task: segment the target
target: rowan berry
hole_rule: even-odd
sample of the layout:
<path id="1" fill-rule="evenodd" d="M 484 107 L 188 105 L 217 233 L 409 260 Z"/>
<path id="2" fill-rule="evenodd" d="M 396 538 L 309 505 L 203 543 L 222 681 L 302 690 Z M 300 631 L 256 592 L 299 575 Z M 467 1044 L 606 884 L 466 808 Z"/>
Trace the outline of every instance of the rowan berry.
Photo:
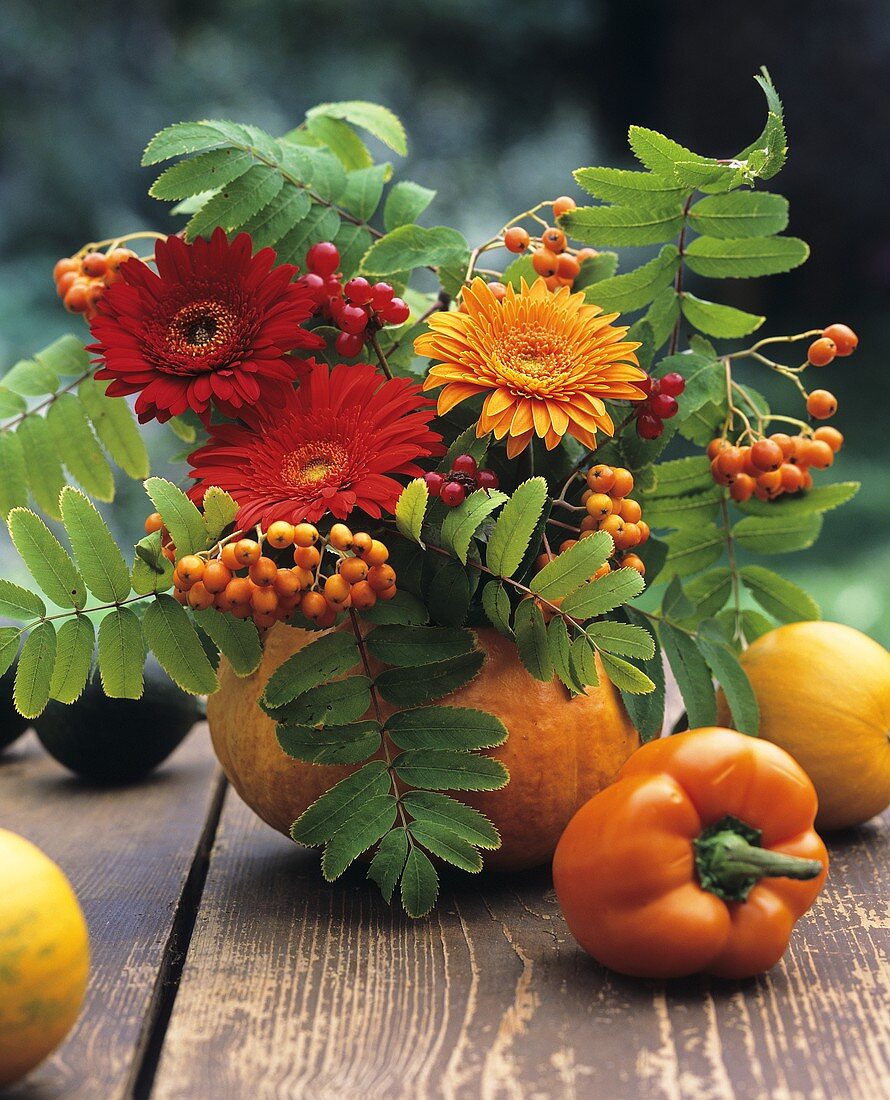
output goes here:
<path id="1" fill-rule="evenodd" d="M 637 555 L 632 553 L 624 553 L 619 560 L 619 566 L 633 569 L 644 577 L 646 570 L 645 565 L 641 558 Z"/>
<path id="2" fill-rule="evenodd" d="M 62 274 L 56 283 L 56 287 L 57 293 L 60 298 L 64 298 L 68 291 L 76 280 L 78 280 L 79 276 L 78 272 L 73 271 L 69 271 Z"/>
<path id="3" fill-rule="evenodd" d="M 366 532 L 356 532 L 353 537 L 353 553 L 362 558 L 368 552 L 372 545 L 373 541 L 370 535 Z"/>
<path id="4" fill-rule="evenodd" d="M 553 217 L 556 218 L 569 211 L 575 209 L 577 205 L 574 199 L 569 196 L 563 195 L 554 200 L 552 207 Z"/>
<path id="5" fill-rule="evenodd" d="M 317 528 L 311 524 L 303 522 L 295 526 L 293 539 L 295 545 L 303 547 L 313 546 L 318 540 L 319 534 Z"/>
<path id="6" fill-rule="evenodd" d="M 278 571 L 278 565 L 270 558 L 262 556 L 249 567 L 249 576 L 251 581 L 259 587 L 269 587 L 273 585 Z"/>
<path id="7" fill-rule="evenodd" d="M 515 253 L 522 253 L 528 248 L 530 241 L 529 233 L 522 226 L 511 226 L 504 232 L 504 244 L 508 251 Z"/>
<path id="8" fill-rule="evenodd" d="M 232 578 L 232 572 L 220 561 L 210 561 L 205 564 L 202 580 L 208 591 L 215 594 L 224 592 Z"/>
<path id="9" fill-rule="evenodd" d="M 788 434 L 784 433 L 774 433 L 769 436 L 770 441 L 774 442 L 781 448 L 783 456 L 786 460 L 793 456 L 795 447 L 794 442 Z"/>
<path id="10" fill-rule="evenodd" d="M 174 566 L 172 574 L 172 582 L 175 587 L 180 589 L 186 591 L 190 588 L 193 582 L 184 577 L 179 573 L 178 568 Z"/>
<path id="11" fill-rule="evenodd" d="M 823 336 L 814 341 L 809 347 L 807 351 L 807 359 L 810 364 L 817 367 L 822 367 L 831 363 L 834 359 L 837 353 L 837 347 L 833 340 Z"/>
<path id="12" fill-rule="evenodd" d="M 90 307 L 89 294 L 90 288 L 89 283 L 82 279 L 78 278 L 73 282 L 64 296 L 63 301 L 64 306 L 69 312 L 76 313 L 83 313 Z"/>
<path id="13" fill-rule="evenodd" d="M 364 346 L 364 341 L 361 335 L 341 331 L 335 339 L 334 343 L 335 349 L 338 354 L 346 358 L 354 358 L 362 353 Z"/>
<path id="14" fill-rule="evenodd" d="M 832 426 L 825 426 L 821 426 L 814 431 L 813 436 L 813 440 L 826 442 L 835 454 L 839 452 L 843 444 L 844 440 L 842 433 Z"/>
<path id="15" fill-rule="evenodd" d="M 381 542 L 375 539 L 371 543 L 370 547 L 361 556 L 366 563 L 370 566 L 378 566 L 382 565 L 388 560 L 389 552 L 386 546 Z"/>
<path id="16" fill-rule="evenodd" d="M 348 550 L 352 547 L 353 541 L 353 533 L 344 523 L 335 523 L 331 528 L 328 534 L 328 539 L 331 545 L 340 550 Z"/>
<path id="17" fill-rule="evenodd" d="M 338 572 L 349 584 L 353 585 L 359 582 L 367 579 L 369 568 L 366 562 L 359 558 L 355 557 L 348 557 L 339 561 L 338 566 Z"/>
<path id="18" fill-rule="evenodd" d="M 266 539 L 273 546 L 278 549 L 283 549 L 292 545 L 294 536 L 294 525 L 284 521 L 275 521 L 269 527 L 266 533 Z"/>
<path id="19" fill-rule="evenodd" d="M 281 619 L 280 608 L 275 611 L 266 613 L 262 612 L 255 612 L 253 615 L 253 621 L 256 627 L 261 630 L 268 630 L 277 623 Z"/>
<path id="20" fill-rule="evenodd" d="M 565 553 L 577 544 L 579 540 L 575 539 L 566 539 L 558 546 L 558 553 L 561 554 Z"/>
<path id="21" fill-rule="evenodd" d="M 197 581 L 188 589 L 188 603 L 191 608 L 195 610 L 203 610 L 212 606 L 215 598 L 214 594 L 208 591 L 205 585 L 201 581 Z"/>
<path id="22" fill-rule="evenodd" d="M 834 458 L 834 453 L 829 444 L 822 440 L 813 439 L 809 442 L 805 452 L 807 465 L 812 466 L 818 469 L 824 469 L 829 467 L 833 464 Z"/>
<path id="23" fill-rule="evenodd" d="M 430 471 L 423 476 L 430 496 L 435 498 L 439 496 L 442 488 L 445 482 L 445 477 L 440 473 L 436 471 Z"/>
<path id="24" fill-rule="evenodd" d="M 555 253 L 545 248 L 534 250 L 532 257 L 532 261 L 533 267 L 536 273 L 548 279 L 556 275 L 558 270 L 558 258 Z"/>
<path id="25" fill-rule="evenodd" d="M 715 483 L 719 485 L 729 486 L 734 482 L 736 475 L 723 473 L 718 465 L 719 455 L 711 461 L 710 466 L 711 475 Z"/>
<path id="26" fill-rule="evenodd" d="M 617 549 L 624 550 L 632 548 L 638 545 L 640 541 L 640 534 L 639 529 L 636 523 L 625 521 L 623 530 L 614 536 L 615 545 Z"/>
<path id="27" fill-rule="evenodd" d="M 708 458 L 712 460 L 716 458 L 719 453 L 727 448 L 731 445 L 727 439 L 723 438 L 715 438 L 708 444 L 706 452 Z"/>
<path id="28" fill-rule="evenodd" d="M 805 490 L 812 488 L 813 484 L 813 478 L 811 472 L 807 469 L 803 469 L 803 481 L 802 488 Z"/>
<path id="29" fill-rule="evenodd" d="M 105 276 L 106 282 L 115 281 L 121 265 L 131 259 L 138 258 L 137 253 L 128 248 L 121 247 L 109 251 L 106 256 L 106 266 L 107 268 Z M 115 276 L 110 281 L 109 276 Z"/>
<path id="30" fill-rule="evenodd" d="M 589 488 L 594 492 L 610 492 L 615 482 L 615 472 L 611 466 L 600 464 L 589 469 L 586 475 L 586 481 Z"/>
<path id="31" fill-rule="evenodd" d="M 595 581 L 607 575 L 612 571 L 610 563 L 607 561 L 594 572 L 588 580 Z"/>
<path id="32" fill-rule="evenodd" d="M 378 594 L 365 579 L 352 584 L 351 595 L 352 606 L 358 610 L 365 610 L 374 606 L 378 598 Z"/>
<path id="33" fill-rule="evenodd" d="M 73 257 L 66 257 L 58 260 L 54 266 L 53 271 L 54 282 L 58 283 L 62 276 L 71 273 L 78 273 L 80 270 L 80 261 Z"/>
<path id="34" fill-rule="evenodd" d="M 588 247 L 580 249 L 576 254 L 576 257 L 579 263 L 583 265 L 585 262 L 596 259 L 600 255 L 599 251 L 593 248 Z"/>
<path id="35" fill-rule="evenodd" d="M 541 236 L 542 247 L 550 251 L 558 256 L 565 248 L 567 243 L 565 233 L 557 227 L 548 227 L 543 232 Z"/>
<path id="36" fill-rule="evenodd" d="M 618 515 L 612 513 L 602 519 L 599 523 L 599 530 L 604 531 L 608 534 L 617 542 L 618 537 L 623 534 L 625 525 L 623 519 Z"/>
<path id="37" fill-rule="evenodd" d="M 396 575 L 392 567 L 386 564 L 375 564 L 371 568 L 368 573 L 367 581 L 376 592 L 382 591 L 392 586 L 396 581 Z"/>
<path id="38" fill-rule="evenodd" d="M 406 322 L 410 315 L 410 308 L 402 298 L 394 297 L 388 304 L 379 311 L 379 315 L 386 324 L 400 325 Z"/>
<path id="39" fill-rule="evenodd" d="M 477 462 L 473 456 L 468 454 L 460 454 L 453 460 L 451 468 L 451 473 L 464 473 L 475 477 L 478 467 Z"/>
<path id="40" fill-rule="evenodd" d="M 395 293 L 394 289 L 389 283 L 381 281 L 372 285 L 370 293 L 369 303 L 376 312 L 384 308 L 392 301 Z"/>
<path id="41" fill-rule="evenodd" d="M 253 586 L 250 595 L 250 605 L 255 612 L 268 614 L 277 611 L 279 604 L 279 597 L 273 587 L 267 587 Z"/>
<path id="42" fill-rule="evenodd" d="M 779 494 L 782 490 L 782 476 L 778 468 L 762 472 L 756 479 L 756 486 L 766 493 L 771 497 Z"/>
<path id="43" fill-rule="evenodd" d="M 170 545 L 162 546 L 162 553 L 166 559 L 172 563 L 175 563 L 175 548 Z"/>
<path id="44" fill-rule="evenodd" d="M 806 405 L 809 415 L 816 419 L 828 419 L 837 412 L 837 400 L 828 390 L 813 390 L 808 396 Z"/>
<path id="45" fill-rule="evenodd" d="M 605 493 L 592 493 L 584 504 L 590 517 L 603 518 L 613 512 L 613 502 L 611 497 Z"/>
<path id="46" fill-rule="evenodd" d="M 625 468 L 618 467 L 613 469 L 614 479 L 611 488 L 608 490 L 613 499 L 619 498 L 623 498 L 629 494 L 634 489 L 634 480 L 632 474 Z"/>
<path id="47" fill-rule="evenodd" d="M 730 446 L 718 454 L 714 461 L 714 466 L 725 478 L 730 479 L 743 472 L 746 460 L 746 456 L 740 448 L 734 446 Z M 726 480 L 725 484 L 731 484 L 730 480 Z"/>
<path id="48" fill-rule="evenodd" d="M 149 515 L 145 520 L 144 529 L 147 534 L 151 534 L 157 531 L 162 530 L 164 526 L 162 518 L 159 513 L 155 512 Z"/>
<path id="49" fill-rule="evenodd" d="M 449 507 L 456 507 L 463 503 L 466 497 L 466 492 L 464 486 L 456 481 L 452 480 L 445 483 L 442 487 L 440 494 L 440 499 Z"/>
<path id="50" fill-rule="evenodd" d="M 338 574 L 334 574 L 326 579 L 324 586 L 324 597 L 328 603 L 337 606 L 341 606 L 345 604 L 349 596 L 350 590 L 350 584 L 344 577 Z"/>
<path id="51" fill-rule="evenodd" d="M 244 563 L 240 559 L 237 553 L 237 542 L 230 542 L 223 546 L 220 556 L 220 560 L 230 571 L 234 572 L 244 567 Z"/>
<path id="52" fill-rule="evenodd" d="M 636 501 L 629 498 L 623 500 L 620 511 L 621 518 L 627 523 L 637 524 L 641 518 L 642 514 L 642 509 L 640 504 Z"/>
<path id="53" fill-rule="evenodd" d="M 340 253 L 334 244 L 330 242 L 318 242 L 309 249 L 306 255 L 306 267 L 312 272 L 324 277 L 333 274 L 340 265 Z"/>
<path id="54" fill-rule="evenodd" d="M 761 439 L 752 445 L 750 452 L 750 461 L 758 471 L 773 471 L 778 469 L 782 462 L 784 457 L 782 449 L 775 441 L 768 439 Z"/>
<path id="55" fill-rule="evenodd" d="M 344 293 L 346 298 L 352 303 L 359 306 L 370 303 L 372 290 L 370 282 L 365 278 L 360 276 L 356 276 L 347 281 L 344 287 Z"/>
<path id="56" fill-rule="evenodd" d="M 225 595 L 228 601 L 234 605 L 244 605 L 249 603 L 253 586 L 247 577 L 234 577 L 225 588 Z"/>
<path id="57" fill-rule="evenodd" d="M 740 503 L 748 500 L 753 495 L 756 485 L 755 478 L 744 472 L 740 472 L 735 477 L 729 488 L 729 494 L 732 500 Z"/>
<path id="58" fill-rule="evenodd" d="M 261 546 L 254 540 L 245 538 L 238 541 L 235 545 L 235 555 L 241 568 L 250 566 L 258 562 L 261 556 Z"/>
<path id="59" fill-rule="evenodd" d="M 856 333 L 845 324 L 837 323 L 830 325 L 823 330 L 822 336 L 833 341 L 836 347 L 836 356 L 843 357 L 851 355 L 858 345 L 859 339 Z"/>
<path id="60" fill-rule="evenodd" d="M 499 281 L 492 281 L 487 284 L 489 290 L 496 300 L 501 301 L 506 297 L 507 291 L 505 284 Z"/>
<path id="61" fill-rule="evenodd" d="M 305 591 L 311 588 L 314 582 L 314 576 L 313 572 L 306 568 L 297 565 L 292 570 L 299 582 L 300 591 Z"/>
<path id="62" fill-rule="evenodd" d="M 187 582 L 192 583 L 202 580 L 205 568 L 205 564 L 203 560 L 194 555 L 185 555 L 178 563 L 176 569 L 179 575 Z"/>
<path id="63" fill-rule="evenodd" d="M 580 265 L 576 257 L 569 253 L 563 252 L 558 257 L 558 263 L 557 274 L 560 278 L 572 281 L 580 274 Z"/>
<path id="64" fill-rule="evenodd" d="M 543 552 L 535 559 L 533 568 L 536 573 L 539 572 L 549 564 L 554 559 L 552 554 L 547 552 Z"/>
<path id="65" fill-rule="evenodd" d="M 581 532 L 597 530 L 599 522 L 603 517 L 602 515 L 596 516 L 590 515 L 588 514 L 581 519 L 580 528 Z"/>
<path id="66" fill-rule="evenodd" d="M 347 304 L 341 310 L 337 320 L 340 328 L 348 334 L 359 335 L 364 332 L 370 319 L 368 311 L 357 305 Z"/>
<path id="67" fill-rule="evenodd" d="M 642 409 L 636 419 L 636 429 L 637 433 L 642 439 L 651 440 L 658 438 L 664 432 L 664 427 L 662 419 L 653 413 Z"/>
<path id="68" fill-rule="evenodd" d="M 475 477 L 475 482 L 478 489 L 489 491 L 499 488 L 499 479 L 497 475 L 494 471 L 487 469 L 483 469 L 478 471 Z"/>
<path id="69" fill-rule="evenodd" d="M 641 519 L 637 523 L 638 528 L 640 531 L 640 544 L 645 543 L 649 538 L 651 533 L 649 524 Z"/>
<path id="70" fill-rule="evenodd" d="M 785 462 L 779 469 L 782 490 L 787 493 L 793 493 L 798 491 L 801 487 L 803 483 L 803 472 L 801 468 L 794 464 Z"/>
<path id="71" fill-rule="evenodd" d="M 177 587 L 173 591 L 173 595 L 176 601 L 183 606 L 187 606 L 187 592 Z"/>
<path id="72" fill-rule="evenodd" d="M 663 420 L 673 418 L 677 414 L 679 407 L 676 398 L 664 392 L 660 392 L 649 396 L 647 403 L 653 415 Z"/>
<path id="73" fill-rule="evenodd" d="M 660 393 L 675 397 L 679 397 L 684 392 L 686 384 L 684 377 L 677 372 L 670 372 L 662 377 L 659 381 L 659 387 Z"/>
<path id="74" fill-rule="evenodd" d="M 107 260 L 105 254 L 98 252 L 90 252 L 85 255 L 81 261 L 80 267 L 82 274 L 89 278 L 101 278 L 105 275 L 107 268 Z"/>

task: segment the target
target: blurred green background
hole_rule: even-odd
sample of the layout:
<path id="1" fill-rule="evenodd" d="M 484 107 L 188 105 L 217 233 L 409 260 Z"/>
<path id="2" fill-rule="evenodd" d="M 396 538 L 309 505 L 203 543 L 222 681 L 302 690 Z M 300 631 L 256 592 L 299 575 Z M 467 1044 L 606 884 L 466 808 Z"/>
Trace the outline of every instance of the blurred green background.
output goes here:
<path id="1" fill-rule="evenodd" d="M 138 167 L 141 150 L 152 133 L 175 120 L 225 116 L 283 133 L 319 100 L 362 98 L 385 102 L 405 120 L 411 153 L 395 170 L 440 191 L 425 220 L 457 226 L 472 240 L 487 236 L 511 214 L 546 196 L 574 192 L 570 171 L 583 164 L 630 165 L 625 129 L 632 121 L 660 130 L 702 153 L 726 156 L 760 133 L 765 103 L 751 76 L 765 62 L 785 101 L 791 151 L 789 165 L 771 186 L 791 199 L 791 232 L 811 242 L 811 262 L 786 276 L 720 284 L 719 299 L 769 316 L 762 334 L 792 332 L 843 319 L 861 334 L 859 353 L 828 368 L 818 380 L 839 397 L 838 424 L 848 441 L 831 475 L 865 482 L 857 501 L 826 517 L 824 534 L 814 550 L 774 558 L 771 564 L 814 591 L 827 617 L 847 622 L 890 644 L 889 549 L 885 348 L 890 337 L 890 219 L 886 218 L 887 136 L 890 124 L 890 14 L 885 0 L 824 0 L 807 5 L 637 0 L 386 0 L 329 4 L 291 0 L 93 0 L 88 6 L 53 0 L 2 0 L 0 27 L 0 371 L 78 325 L 60 309 L 51 280 L 52 263 L 88 241 L 139 228 L 171 229 L 167 207 L 145 196 L 153 174 Z M 147 508 L 141 487 L 128 482 L 107 514 L 124 542 L 133 542 Z M 170 456 L 176 442 L 163 432 L 151 440 L 157 462 Z M 0 562 L 7 576 L 19 568 L 7 542 L 0 542 Z"/>

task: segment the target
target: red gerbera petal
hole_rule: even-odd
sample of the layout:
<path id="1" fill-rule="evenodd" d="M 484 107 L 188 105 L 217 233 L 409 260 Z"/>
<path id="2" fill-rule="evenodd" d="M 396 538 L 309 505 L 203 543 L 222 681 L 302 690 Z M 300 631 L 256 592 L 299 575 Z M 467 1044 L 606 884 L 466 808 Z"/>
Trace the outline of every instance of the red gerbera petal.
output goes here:
<path id="1" fill-rule="evenodd" d="M 286 263 L 273 268 L 275 253 L 267 247 L 253 256 L 251 238 L 242 232 L 230 243 L 220 227 L 208 242 L 200 238 L 189 244 L 174 236 L 155 244 L 156 273 L 136 258 L 120 265 L 121 280 L 107 289 L 91 328 L 96 341 L 89 349 L 99 356 L 102 365 L 95 377 L 112 380 L 115 393 L 141 393 L 136 405 L 142 421 L 153 418 L 164 421 L 190 407 L 208 419 L 211 401 L 225 415 L 240 416 L 245 405 L 280 392 L 282 381 L 290 383 L 302 373 L 300 361 L 286 354 L 294 349 L 316 349 L 325 345 L 322 338 L 300 327 L 312 314 L 313 304 L 307 287 L 293 281 L 296 269 Z"/>
<path id="2" fill-rule="evenodd" d="M 245 530 L 259 523 L 265 529 L 276 520 L 317 522 L 326 512 L 342 520 L 356 507 L 374 518 L 393 510 L 403 485 L 391 475 L 415 476 L 421 472 L 416 459 L 445 453 L 440 436 L 429 429 L 435 405 L 420 395 L 420 386 L 405 379 L 385 379 L 371 364 L 337 365 L 331 371 L 326 364 L 311 362 L 299 389 L 282 391 L 278 401 L 247 406 L 239 414 L 246 423 L 213 426 L 208 443 L 189 457 L 195 482 L 188 495 L 200 504 L 207 488 L 214 484 L 230 493 L 240 506 L 236 524 Z"/>

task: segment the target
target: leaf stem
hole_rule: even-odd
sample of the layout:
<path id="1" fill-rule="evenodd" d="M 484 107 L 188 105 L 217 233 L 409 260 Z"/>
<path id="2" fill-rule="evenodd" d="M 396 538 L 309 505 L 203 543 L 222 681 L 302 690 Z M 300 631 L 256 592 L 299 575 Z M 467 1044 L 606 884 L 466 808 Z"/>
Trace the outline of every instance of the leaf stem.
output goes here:
<path id="1" fill-rule="evenodd" d="M 688 215 L 694 192 L 686 198 L 682 213 L 683 220 L 678 242 L 679 261 L 674 283 L 675 291 L 678 298 L 682 295 L 683 275 L 686 238 L 688 223 Z M 682 313 L 678 312 L 677 318 L 673 327 L 669 349 L 669 355 L 675 354 L 679 343 Z"/>
<path id="2" fill-rule="evenodd" d="M 0 432 L 11 431 L 27 418 L 52 405 L 60 396 L 71 391 L 92 375 L 92 370 L 88 370 L 38 404 L 22 413 L 0 427 Z"/>

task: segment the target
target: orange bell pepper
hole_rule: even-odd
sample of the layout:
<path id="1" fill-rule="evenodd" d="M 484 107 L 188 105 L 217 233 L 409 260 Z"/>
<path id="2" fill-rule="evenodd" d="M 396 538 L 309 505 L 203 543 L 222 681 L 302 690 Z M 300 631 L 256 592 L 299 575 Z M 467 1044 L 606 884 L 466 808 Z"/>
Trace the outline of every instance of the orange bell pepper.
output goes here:
<path id="1" fill-rule="evenodd" d="M 818 801 L 811 781 L 791 756 L 774 744 L 727 729 L 705 728 L 650 742 L 631 756 L 614 783 L 585 804 L 570 821 L 554 853 L 554 887 L 570 930 L 581 946 L 602 964 L 625 974 L 656 979 L 704 972 L 737 980 L 770 969 L 784 955 L 795 921 L 811 906 L 825 882 L 829 856 L 813 825 Z"/>

